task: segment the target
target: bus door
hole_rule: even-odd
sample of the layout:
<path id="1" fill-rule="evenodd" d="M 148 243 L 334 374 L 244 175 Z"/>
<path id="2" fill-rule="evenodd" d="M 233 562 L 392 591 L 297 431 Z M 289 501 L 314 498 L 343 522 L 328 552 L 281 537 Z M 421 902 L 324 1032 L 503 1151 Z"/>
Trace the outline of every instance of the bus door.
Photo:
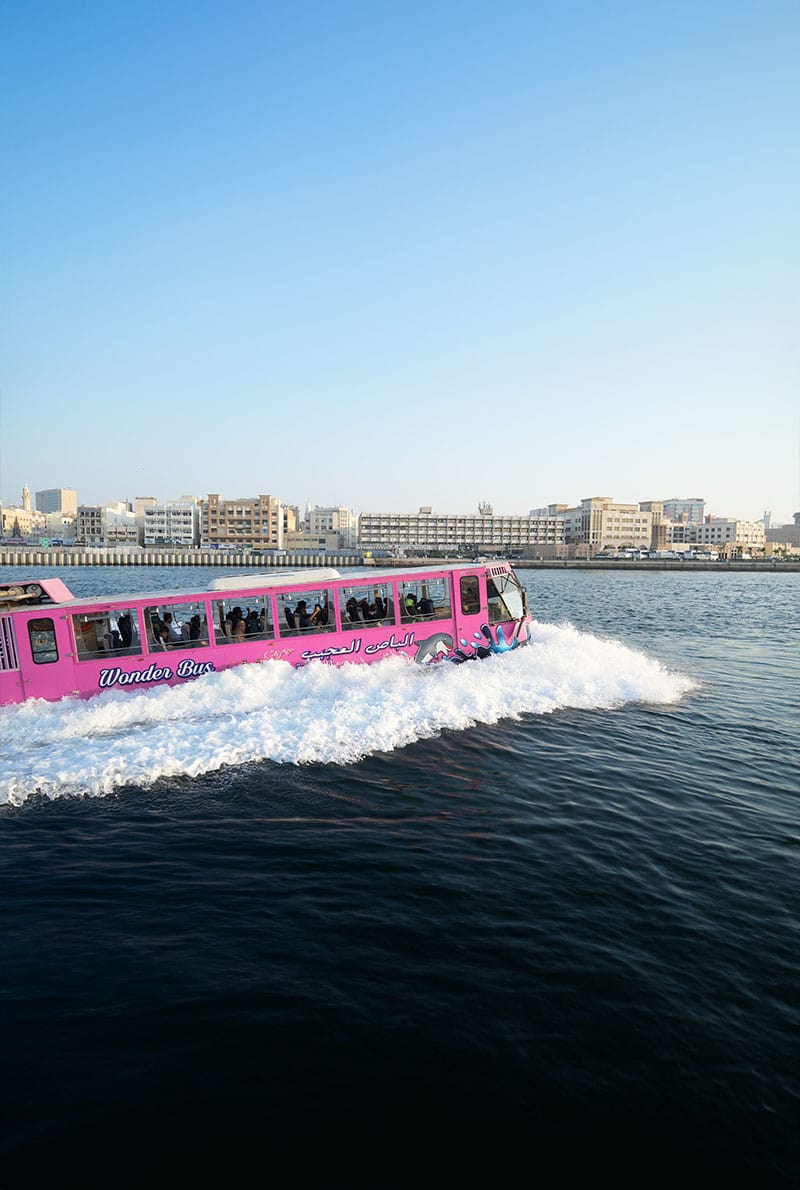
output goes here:
<path id="1" fill-rule="evenodd" d="M 58 610 L 45 607 L 29 614 L 15 617 L 18 655 L 22 674 L 24 697 L 38 697 L 50 700 L 56 700 L 68 694 L 76 692 L 73 658 L 73 649 L 67 616 Z"/>
<path id="2" fill-rule="evenodd" d="M 10 614 L 0 614 L 0 705 L 21 701 L 24 695 L 24 687 L 16 642 L 15 623 L 16 617 Z"/>
<path id="3" fill-rule="evenodd" d="M 469 659 L 484 656 L 490 651 L 486 634 L 488 618 L 487 614 L 486 587 L 478 573 L 457 575 L 457 588 L 454 593 L 455 611 L 455 619 L 458 639 L 455 643 L 455 649 Z"/>

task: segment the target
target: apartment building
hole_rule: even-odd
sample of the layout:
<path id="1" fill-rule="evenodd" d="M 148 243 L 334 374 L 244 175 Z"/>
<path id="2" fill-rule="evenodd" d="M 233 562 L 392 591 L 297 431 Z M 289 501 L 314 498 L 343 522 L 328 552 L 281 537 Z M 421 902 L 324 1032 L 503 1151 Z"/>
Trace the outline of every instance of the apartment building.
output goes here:
<path id="1" fill-rule="evenodd" d="M 112 502 L 102 506 L 78 506 L 75 519 L 75 540 L 79 543 L 96 547 L 139 544 L 135 515 L 126 502 Z"/>
<path id="2" fill-rule="evenodd" d="M 145 546 L 164 545 L 197 546 L 200 539 L 200 512 L 197 502 L 192 500 L 182 500 L 157 504 L 149 504 L 143 508 L 143 541 Z"/>
<path id="3" fill-rule="evenodd" d="M 220 494 L 212 493 L 200 502 L 200 543 L 202 547 L 229 546 L 244 548 L 283 548 L 284 530 L 284 520 L 282 503 L 271 495 L 225 500 Z"/>

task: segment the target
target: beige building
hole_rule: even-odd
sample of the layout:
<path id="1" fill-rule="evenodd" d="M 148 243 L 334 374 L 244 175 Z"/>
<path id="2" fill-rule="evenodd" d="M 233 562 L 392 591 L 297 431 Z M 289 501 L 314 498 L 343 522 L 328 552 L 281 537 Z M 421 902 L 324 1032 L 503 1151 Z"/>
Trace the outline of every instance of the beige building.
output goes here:
<path id="1" fill-rule="evenodd" d="M 552 506 L 564 523 L 567 543 L 577 547 L 584 547 L 590 555 L 599 550 L 627 548 L 636 549 L 649 549 L 651 544 L 653 521 L 653 512 L 642 508 L 637 504 L 616 504 L 611 497 L 584 498 L 576 507 Z"/>
<path id="2" fill-rule="evenodd" d="M 357 519 L 351 510 L 342 506 L 323 507 L 315 506 L 307 510 L 305 518 L 305 531 L 312 536 L 327 537 L 333 534 L 337 537 L 337 546 L 346 549 L 355 548 L 357 536 Z"/>
<path id="3" fill-rule="evenodd" d="M 225 500 L 218 494 L 209 494 L 207 498 L 200 501 L 200 543 L 202 547 L 231 546 L 242 548 L 284 548 L 284 516 L 281 502 L 271 495 Z"/>
<path id="4" fill-rule="evenodd" d="M 45 516 L 38 511 L 15 505 L 0 506 L 0 517 L 2 521 L 2 537 L 27 537 L 41 535 L 45 526 Z"/>

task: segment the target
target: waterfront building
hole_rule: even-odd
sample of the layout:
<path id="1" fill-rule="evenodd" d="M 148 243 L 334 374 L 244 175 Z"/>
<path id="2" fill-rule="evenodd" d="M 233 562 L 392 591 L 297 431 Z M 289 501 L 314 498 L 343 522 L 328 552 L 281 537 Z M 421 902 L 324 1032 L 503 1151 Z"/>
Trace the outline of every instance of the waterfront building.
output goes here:
<path id="1" fill-rule="evenodd" d="M 673 522 L 682 522 L 696 524 L 702 524 L 705 517 L 705 500 L 701 498 L 669 498 L 663 502 L 663 514 L 665 518 Z"/>
<path id="2" fill-rule="evenodd" d="M 639 502 L 640 511 L 651 513 L 651 520 L 652 524 L 650 546 L 650 550 L 663 550 L 671 541 L 669 533 L 669 522 L 664 513 L 664 501 L 656 500 Z"/>
<path id="3" fill-rule="evenodd" d="M 200 501 L 200 541 L 202 547 L 232 546 L 242 548 L 283 548 L 284 536 L 284 524 L 283 507 L 280 500 L 270 495 L 260 495 L 256 497 L 225 500 L 219 494 L 210 493 L 206 499 Z"/>
<path id="4" fill-rule="evenodd" d="M 491 505 L 483 502 L 477 515 L 435 514 L 430 506 L 422 506 L 417 513 L 390 513 L 362 512 L 359 519 L 359 541 L 362 548 L 368 550 L 386 550 L 394 554 L 410 550 L 453 556 L 479 552 L 521 554 L 527 546 L 564 544 L 564 522 L 556 516 L 496 516 Z"/>
<path id="5" fill-rule="evenodd" d="M 135 514 L 127 502 L 111 502 L 101 506 L 79 505 L 77 511 L 75 521 L 75 539 L 77 543 L 92 547 L 127 545 L 138 545 L 138 537 Z"/>
<path id="6" fill-rule="evenodd" d="M 304 529 L 300 529 L 287 532 L 284 537 L 284 546 L 288 553 L 307 552 L 321 553 L 323 552 L 334 553 L 343 549 L 339 533 L 333 532 L 312 533 Z"/>
<path id="7" fill-rule="evenodd" d="M 20 505 L 8 505 L 0 507 L 0 517 L 2 521 L 2 536 L 10 538 L 21 538 L 40 534 L 44 527 L 44 516 L 36 510 L 27 509 Z"/>
<path id="8" fill-rule="evenodd" d="M 198 546 L 200 538 L 200 511 L 197 501 L 189 497 L 162 504 L 147 504 L 143 509 L 143 542 L 144 546 L 169 545 L 177 545 L 187 547 Z"/>
<path id="9" fill-rule="evenodd" d="M 566 543 L 571 546 L 582 547 L 590 554 L 602 550 L 626 548 L 637 549 L 649 549 L 652 537 L 653 513 L 642 509 L 636 504 L 615 503 L 611 497 L 583 498 L 579 506 L 565 508 L 562 504 L 550 507 L 559 510 L 557 515 L 564 522 Z"/>
<path id="10" fill-rule="evenodd" d="M 22 489 L 21 498 L 23 502 L 19 505 L 0 505 L 0 524 L 3 538 L 23 538 L 40 535 L 44 529 L 45 519 L 42 513 L 32 507 L 30 492 L 26 484 Z"/>
<path id="11" fill-rule="evenodd" d="M 315 506 L 307 509 L 305 519 L 305 531 L 312 536 L 327 536 L 334 535 L 338 538 L 337 546 L 346 549 L 355 548 L 357 535 L 357 520 L 354 513 L 348 508 L 341 506 L 323 507 Z"/>
<path id="12" fill-rule="evenodd" d="M 35 493 L 35 508 L 44 514 L 57 513 L 74 516 L 77 512 L 77 490 L 66 488 L 40 490 Z"/>
<path id="13" fill-rule="evenodd" d="M 690 531 L 695 544 L 730 548 L 729 552 L 746 551 L 763 551 L 765 543 L 765 530 L 763 521 L 742 521 L 732 518 L 707 516 L 702 524 L 692 526 Z"/>
<path id="14" fill-rule="evenodd" d="M 792 551 L 800 548 L 800 511 L 793 515 L 794 525 L 782 525 L 770 526 L 767 530 L 765 536 L 767 542 Z"/>
<path id="15" fill-rule="evenodd" d="M 44 522 L 43 535 L 49 542 L 59 542 L 70 545 L 74 542 L 76 513 L 69 513 L 54 511 L 44 515 Z"/>

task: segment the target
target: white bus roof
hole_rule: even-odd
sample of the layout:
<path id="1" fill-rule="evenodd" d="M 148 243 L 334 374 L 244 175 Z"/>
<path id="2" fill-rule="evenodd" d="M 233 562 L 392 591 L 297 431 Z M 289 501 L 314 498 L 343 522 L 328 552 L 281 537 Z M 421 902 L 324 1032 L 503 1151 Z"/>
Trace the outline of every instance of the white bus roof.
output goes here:
<path id="1" fill-rule="evenodd" d="M 210 583 L 207 589 L 213 591 L 276 587 L 342 578 L 339 571 L 333 568 L 318 567 L 292 570 L 279 570 L 261 574 L 217 578 Z"/>

